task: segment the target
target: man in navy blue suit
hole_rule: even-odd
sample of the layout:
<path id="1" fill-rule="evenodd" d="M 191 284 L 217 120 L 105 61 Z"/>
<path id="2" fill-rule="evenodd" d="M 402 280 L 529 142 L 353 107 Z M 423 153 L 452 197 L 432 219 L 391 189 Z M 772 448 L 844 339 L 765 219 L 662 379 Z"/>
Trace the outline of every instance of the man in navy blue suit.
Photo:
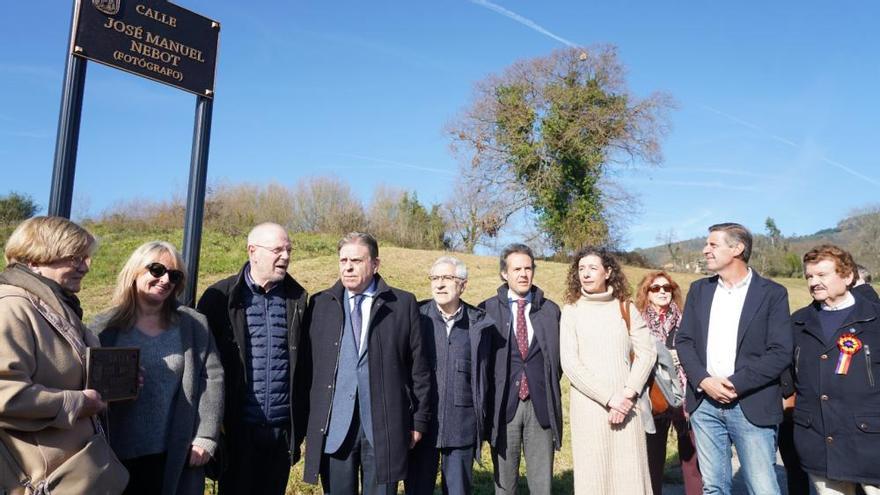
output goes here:
<path id="1" fill-rule="evenodd" d="M 708 268 L 715 276 L 697 280 L 691 285 L 676 342 L 678 356 L 688 378 L 686 405 L 694 429 L 705 494 L 730 494 L 732 481 L 731 444 L 735 445 L 749 493 L 763 495 L 781 493 L 774 471 L 777 428 L 783 417 L 778 378 L 791 362 L 793 344 L 787 290 L 780 285 L 762 277 L 748 266 L 753 237 L 744 226 L 733 223 L 712 225 L 703 252 Z"/>

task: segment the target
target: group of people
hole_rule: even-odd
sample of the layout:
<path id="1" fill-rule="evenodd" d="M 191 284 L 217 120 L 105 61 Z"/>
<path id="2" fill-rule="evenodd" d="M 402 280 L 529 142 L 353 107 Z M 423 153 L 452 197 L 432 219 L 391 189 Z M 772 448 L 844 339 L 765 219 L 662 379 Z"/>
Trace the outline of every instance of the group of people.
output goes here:
<path id="1" fill-rule="evenodd" d="M 418 302 L 413 294 L 388 285 L 380 274 L 379 243 L 367 233 L 351 232 L 338 241 L 338 281 L 312 296 L 289 274 L 292 246 L 285 228 L 271 223 L 257 225 L 247 236 L 247 260 L 237 274 L 209 286 L 193 310 L 176 302 L 187 281 L 183 260 L 174 245 L 156 240 L 137 247 L 121 270 L 108 308 L 86 328 L 77 294 L 97 243 L 86 229 L 61 217 L 34 217 L 18 226 L 5 244 L 6 269 L 0 275 L 0 494 L 127 493 L 202 494 L 207 471 L 218 480 L 221 494 L 284 494 L 292 464 L 304 460 L 304 482 L 321 485 L 326 494 L 396 494 L 401 481 L 407 494 L 432 494 L 439 473 L 443 493 L 471 494 L 474 462 L 480 461 L 483 441 L 490 443 L 496 494 L 516 494 L 523 457 L 529 493 L 552 494 L 554 456 L 563 438 L 562 375 L 571 383 L 569 414 L 575 494 L 661 494 L 669 428 L 675 428 L 686 493 L 730 494 L 732 481 L 731 446 L 735 447 L 750 494 L 781 494 L 774 470 L 778 440 L 789 474 L 789 493 L 805 493 L 810 483 L 819 494 L 880 494 L 880 393 L 877 388 L 880 346 L 880 302 L 867 284 L 857 288 L 858 270 L 850 254 L 834 245 L 817 246 L 804 256 L 805 277 L 814 302 L 790 316 L 786 289 L 748 267 L 753 237 L 743 226 L 730 223 L 711 226 L 703 252 L 710 277 L 694 281 L 683 303 L 681 288 L 666 271 L 648 271 L 633 291 L 619 263 L 608 249 L 586 246 L 571 257 L 561 309 L 534 282 L 535 256 L 526 244 L 510 244 L 500 254 L 498 293 L 474 306 L 461 299 L 468 286 L 468 268 L 458 257 L 440 256 L 429 269 L 430 299 Z M 141 368 L 136 399 L 106 402 L 96 390 L 87 389 L 85 369 L 89 347 L 139 347 Z M 687 395 L 660 411 L 650 398 L 661 376 Z"/>

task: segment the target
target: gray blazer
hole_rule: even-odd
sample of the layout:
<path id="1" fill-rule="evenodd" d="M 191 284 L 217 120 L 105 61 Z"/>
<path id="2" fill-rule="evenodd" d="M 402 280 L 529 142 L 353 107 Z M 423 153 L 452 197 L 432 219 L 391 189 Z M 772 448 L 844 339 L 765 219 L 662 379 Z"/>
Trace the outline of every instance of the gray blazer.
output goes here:
<path id="1" fill-rule="evenodd" d="M 184 352 L 184 370 L 180 388 L 173 406 L 163 484 L 162 494 L 202 495 L 204 491 L 205 477 L 204 467 L 188 467 L 190 447 L 197 437 L 201 439 L 199 443 L 213 456 L 216 450 L 222 422 L 224 394 L 223 371 L 213 338 L 204 315 L 186 306 L 180 306 L 177 310 L 182 345 Z M 90 328 L 100 339 L 102 346 L 114 347 L 120 329 L 106 327 L 109 315 L 105 313 L 97 317 Z M 113 417 L 112 403 L 109 410 L 112 422 L 126 420 Z M 110 444 L 114 444 L 111 427 Z"/>

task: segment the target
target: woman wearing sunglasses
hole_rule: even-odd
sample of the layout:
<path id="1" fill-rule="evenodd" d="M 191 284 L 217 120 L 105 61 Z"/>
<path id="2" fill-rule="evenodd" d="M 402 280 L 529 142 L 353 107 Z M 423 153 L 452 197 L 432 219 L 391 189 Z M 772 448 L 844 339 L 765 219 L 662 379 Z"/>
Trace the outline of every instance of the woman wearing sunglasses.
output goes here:
<path id="1" fill-rule="evenodd" d="M 119 274 L 110 310 L 97 318 L 94 328 L 104 347 L 139 347 L 144 384 L 136 399 L 111 403 L 109 407 L 110 440 L 113 448 L 132 475 L 126 494 L 202 494 L 204 490 L 204 467 L 217 449 L 223 404 L 223 373 L 213 338 L 203 315 L 178 303 L 176 297 L 183 291 L 186 281 L 182 257 L 172 244 L 152 240 L 138 247 L 125 264 Z"/>
<path id="2" fill-rule="evenodd" d="M 678 452 L 687 495 L 696 495 L 702 493 L 702 482 L 697 463 L 696 448 L 686 420 L 683 403 L 681 407 L 674 408 L 670 407 L 666 412 L 654 416 L 656 432 L 646 434 L 649 470 L 654 494 L 660 495 L 662 491 L 662 480 L 665 462 L 668 433 L 670 426 L 674 427 L 677 434 Z M 680 288 L 668 273 L 661 270 L 647 273 L 638 286 L 635 303 L 653 336 L 671 350 L 682 315 L 682 296 Z M 683 389 L 685 385 L 685 376 L 675 359 Z"/>

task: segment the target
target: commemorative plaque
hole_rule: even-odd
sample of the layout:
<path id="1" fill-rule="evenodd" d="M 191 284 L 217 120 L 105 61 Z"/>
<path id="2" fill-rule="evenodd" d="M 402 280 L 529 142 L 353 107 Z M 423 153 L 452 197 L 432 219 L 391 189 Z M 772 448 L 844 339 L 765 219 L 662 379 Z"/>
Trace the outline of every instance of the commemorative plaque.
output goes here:
<path id="1" fill-rule="evenodd" d="M 88 348 L 86 359 L 87 371 L 86 388 L 97 390 L 104 401 L 116 401 L 136 398 L 138 393 L 139 349 L 135 347 L 113 347 L 108 348 Z"/>
<path id="2" fill-rule="evenodd" d="M 213 97 L 216 60 L 220 27 L 219 23 L 165 0 L 76 0 L 71 52 L 75 56 L 82 57 L 173 86 L 209 98 Z"/>

